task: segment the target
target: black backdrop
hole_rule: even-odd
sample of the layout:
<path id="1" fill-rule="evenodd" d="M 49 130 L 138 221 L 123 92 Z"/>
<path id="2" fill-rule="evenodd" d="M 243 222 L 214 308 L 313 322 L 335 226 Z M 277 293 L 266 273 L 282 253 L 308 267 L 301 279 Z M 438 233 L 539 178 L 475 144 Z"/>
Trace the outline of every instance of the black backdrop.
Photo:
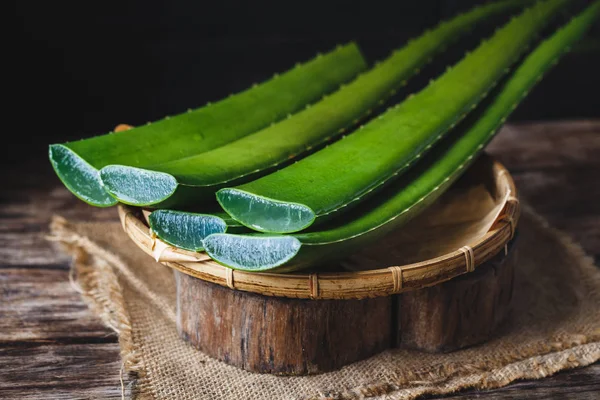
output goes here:
<path id="1" fill-rule="evenodd" d="M 204 104 L 268 78 L 274 72 L 284 70 L 298 61 L 309 59 L 318 51 L 327 51 L 339 43 L 356 40 L 371 63 L 426 28 L 482 1 L 465 0 L 377 1 L 277 1 L 273 2 L 225 1 L 104 2 L 87 0 L 78 2 L 21 0 L 14 4 L 16 28 L 8 46 L 14 54 L 4 59 L 4 65 L 14 69 L 6 78 L 11 107 L 7 116 L 16 122 L 15 129 L 6 130 L 16 141 L 30 146 L 28 153 L 6 151 L 3 160 L 11 162 L 18 158 L 45 157 L 47 144 L 104 133 L 118 123 L 140 124 Z M 600 27 L 595 26 L 593 34 L 554 69 L 513 116 L 512 120 L 524 120 L 599 117 Z M 431 70 L 435 72 L 454 60 L 448 55 L 437 59 Z M 416 80 L 411 90 L 423 83 Z"/>

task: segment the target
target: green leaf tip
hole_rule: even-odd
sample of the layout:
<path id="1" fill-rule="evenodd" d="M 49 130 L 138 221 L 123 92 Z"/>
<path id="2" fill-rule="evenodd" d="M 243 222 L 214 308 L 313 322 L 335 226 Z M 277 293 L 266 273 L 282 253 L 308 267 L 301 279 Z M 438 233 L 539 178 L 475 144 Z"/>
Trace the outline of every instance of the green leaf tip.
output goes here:
<path id="1" fill-rule="evenodd" d="M 205 250 L 211 258 L 221 264 L 234 269 L 256 272 L 274 269 L 290 260 L 297 254 L 301 247 L 300 241 L 292 236 L 262 236 L 236 235 L 226 234 L 213 234 L 207 237 L 204 241 Z"/>
<path id="2" fill-rule="evenodd" d="M 110 165 L 100 169 L 100 178 L 107 192 L 124 204 L 136 206 L 150 206 L 158 203 L 170 197 L 175 191 L 178 185 L 176 179 L 171 175 L 166 173 L 120 165 Z"/>
<path id="3" fill-rule="evenodd" d="M 222 219 L 213 215 L 192 213 L 170 210 L 158 210 L 151 213 L 149 217 L 150 226 L 153 232 L 162 240 L 177 247 L 192 251 L 200 251 L 204 250 L 203 240 L 211 234 L 224 233 L 227 228 L 226 222 Z"/>
<path id="4" fill-rule="evenodd" d="M 56 173 L 65 186 L 78 198 L 91 205 L 99 207 L 109 207 L 117 204 L 117 200 L 110 196 L 103 187 L 98 170 L 92 166 L 67 146 L 59 144 L 54 144 L 49 146 L 49 159 Z"/>
<path id="5" fill-rule="evenodd" d="M 249 228 L 260 232 L 279 233 L 287 233 L 300 231 L 308 227 L 314 222 L 316 215 L 314 211 L 309 207 L 299 203 L 280 201 L 257 195 L 238 189 L 230 188 L 226 188 L 217 191 L 217 200 L 222 207 L 231 217 Z"/>

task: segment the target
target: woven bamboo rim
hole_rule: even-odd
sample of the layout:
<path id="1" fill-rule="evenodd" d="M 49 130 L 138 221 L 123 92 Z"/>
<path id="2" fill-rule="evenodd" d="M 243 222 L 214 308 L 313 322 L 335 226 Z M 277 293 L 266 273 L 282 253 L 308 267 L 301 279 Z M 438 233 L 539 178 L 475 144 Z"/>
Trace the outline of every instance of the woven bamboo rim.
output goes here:
<path id="1" fill-rule="evenodd" d="M 311 299 L 358 299 L 370 297 L 385 296 L 434 285 L 466 273 L 471 272 L 503 250 L 514 235 L 520 209 L 514 182 L 508 171 L 498 161 L 493 161 L 492 170 L 497 192 L 501 194 L 510 194 L 499 216 L 488 233 L 473 243 L 442 256 L 417 263 L 358 272 L 297 273 L 285 274 L 248 272 L 235 270 L 225 267 L 213 261 L 204 253 L 198 253 L 174 248 L 159 240 L 151 234 L 149 227 L 134 209 L 123 205 L 117 207 L 123 228 L 136 245 L 163 264 L 169 267 L 194 277 L 233 289 L 271 296 Z"/>

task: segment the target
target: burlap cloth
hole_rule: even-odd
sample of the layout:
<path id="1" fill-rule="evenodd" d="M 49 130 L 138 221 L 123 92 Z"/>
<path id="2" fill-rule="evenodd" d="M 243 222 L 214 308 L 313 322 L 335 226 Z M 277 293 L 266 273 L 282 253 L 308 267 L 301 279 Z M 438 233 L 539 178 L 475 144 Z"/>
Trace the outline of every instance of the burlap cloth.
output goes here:
<path id="1" fill-rule="evenodd" d="M 495 337 L 485 344 L 448 354 L 432 354 L 403 350 L 390 350 L 334 372 L 304 377 L 284 377 L 250 373 L 207 357 L 180 339 L 175 326 L 175 288 L 172 270 L 153 261 L 132 244 L 118 223 L 70 224 L 62 218 L 55 218 L 51 227 L 54 238 L 62 242 L 74 259 L 74 272 L 84 298 L 100 317 L 119 334 L 119 341 L 125 369 L 138 378 L 134 393 L 141 398 L 174 399 L 411 399 L 424 394 L 443 394 L 467 388 L 492 388 L 506 385 L 514 380 L 542 378 L 563 369 L 588 365 L 600 359 L 600 271 L 577 244 L 550 227 L 526 207 L 520 222 L 520 250 L 513 307 L 509 319 Z"/>

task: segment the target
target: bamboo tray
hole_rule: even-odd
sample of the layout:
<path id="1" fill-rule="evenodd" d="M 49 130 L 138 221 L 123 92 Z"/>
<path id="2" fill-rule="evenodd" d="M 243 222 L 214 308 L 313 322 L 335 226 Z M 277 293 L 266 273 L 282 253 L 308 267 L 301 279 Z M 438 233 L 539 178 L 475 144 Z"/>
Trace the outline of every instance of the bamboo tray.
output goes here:
<path id="1" fill-rule="evenodd" d="M 142 250 L 175 271 L 178 303 L 178 328 L 182 337 L 207 354 L 234 365 L 253 371 L 283 374 L 308 374 L 331 370 L 364 358 L 391 347 L 409 347 L 429 351 L 450 351 L 486 340 L 506 314 L 512 293 L 512 279 L 517 257 L 512 249 L 519 215 L 517 192 L 511 176 L 501 164 L 484 155 L 474 164 L 463 178 L 428 211 L 385 239 L 339 263 L 314 271 L 293 274 L 253 273 L 232 270 L 214 262 L 207 255 L 173 248 L 152 235 L 142 212 L 126 206 L 118 206 L 123 229 Z"/>

